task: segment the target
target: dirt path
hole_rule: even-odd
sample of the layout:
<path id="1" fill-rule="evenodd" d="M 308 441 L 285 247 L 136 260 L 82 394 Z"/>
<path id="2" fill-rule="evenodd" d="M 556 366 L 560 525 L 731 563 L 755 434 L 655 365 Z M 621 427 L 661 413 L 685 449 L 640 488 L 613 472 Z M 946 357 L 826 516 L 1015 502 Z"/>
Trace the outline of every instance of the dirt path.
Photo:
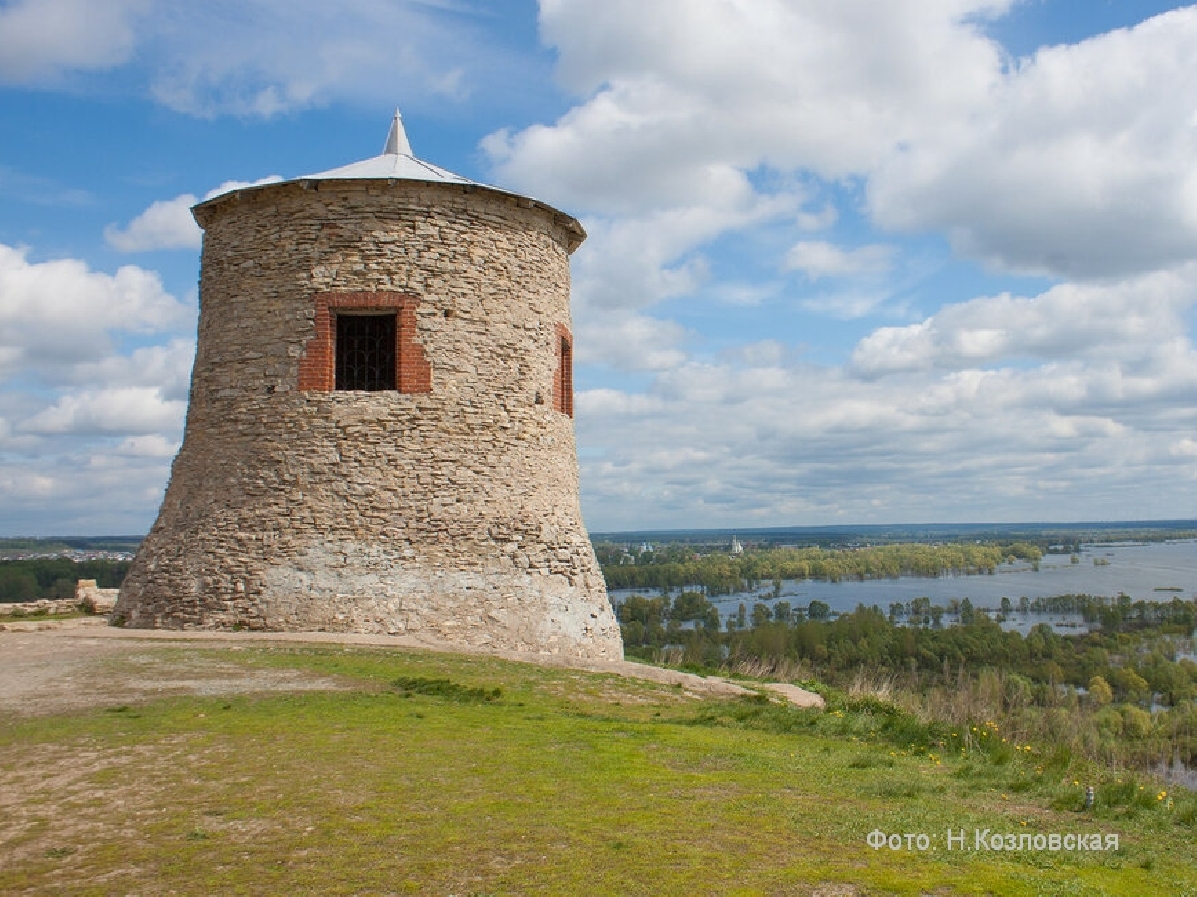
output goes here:
<path id="1" fill-rule="evenodd" d="M 171 658 L 151 649 L 170 645 L 181 647 L 236 646 L 266 642 L 297 642 L 372 645 L 470 653 L 458 646 L 383 635 L 331 633 L 289 633 L 129 630 L 107 626 L 103 617 L 60 621 L 6 623 L 0 633 L 0 715 L 37 715 L 180 694 L 228 694 L 258 691 L 328 690 L 343 687 L 338 681 L 302 671 L 249 668 L 187 653 Z M 752 694 L 752 690 L 716 677 L 707 677 L 625 661 L 588 661 L 545 655 L 505 652 L 501 656 L 509 660 L 613 674 L 679 686 L 694 696 L 731 697 Z M 772 684 L 765 686 L 797 706 L 823 706 L 822 697 L 791 685 Z M 112 675 L 118 665 L 122 675 Z"/>

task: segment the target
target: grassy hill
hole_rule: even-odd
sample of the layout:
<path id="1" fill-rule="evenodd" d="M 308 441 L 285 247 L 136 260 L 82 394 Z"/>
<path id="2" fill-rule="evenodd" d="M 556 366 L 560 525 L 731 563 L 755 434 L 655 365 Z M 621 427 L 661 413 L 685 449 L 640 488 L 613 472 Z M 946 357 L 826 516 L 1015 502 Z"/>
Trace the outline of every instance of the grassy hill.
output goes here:
<path id="1" fill-rule="evenodd" d="M 303 670 L 336 680 L 340 690 L 170 698 L 50 716 L 9 718 L 0 728 L 0 892 L 16 894 L 742 894 L 1197 894 L 1196 806 L 1191 796 L 1162 795 L 1151 783 L 1080 768 L 1067 757 L 1044 757 L 987 729 L 927 744 L 928 729 L 876 701 L 832 698 L 827 712 L 800 710 L 761 700 L 714 702 L 662 684 L 478 658 L 400 650 L 279 644 L 221 648 L 139 648 L 185 665 L 201 655 L 238 668 Z M 977 848 L 976 834 L 1081 835 L 1118 836 L 1118 850 L 1001 850 Z M 869 833 L 927 835 L 927 849 L 897 849 L 869 847 Z M 1081 809 L 1085 782 L 1098 784 L 1097 806 Z M 108 675 L 129 675 L 131 669 L 114 660 Z"/>

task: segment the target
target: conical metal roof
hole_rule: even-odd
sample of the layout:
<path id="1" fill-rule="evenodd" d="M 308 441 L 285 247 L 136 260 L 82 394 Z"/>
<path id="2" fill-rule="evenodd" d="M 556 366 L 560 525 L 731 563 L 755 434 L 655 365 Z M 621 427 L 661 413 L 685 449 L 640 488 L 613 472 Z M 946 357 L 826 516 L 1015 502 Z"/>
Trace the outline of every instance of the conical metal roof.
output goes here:
<path id="1" fill-rule="evenodd" d="M 400 113 L 396 110 L 382 153 L 377 156 L 341 167 L 284 181 L 234 189 L 196 204 L 191 211 L 201 226 L 206 228 L 205 220 L 209 210 L 228 201 L 261 192 L 298 185 L 308 189 L 318 189 L 318 182 L 340 180 L 403 180 L 461 186 L 468 192 L 479 190 L 507 197 L 524 207 L 541 209 L 553 216 L 568 233 L 568 251 L 572 252 L 586 237 L 585 230 L 575 218 L 541 201 L 463 177 L 415 157 L 404 129 Z"/>
<path id="2" fill-rule="evenodd" d="M 298 180 L 364 179 L 401 179 L 484 186 L 415 157 L 405 132 L 400 113 L 396 109 L 382 154 L 377 156 L 334 169 L 302 176 Z"/>

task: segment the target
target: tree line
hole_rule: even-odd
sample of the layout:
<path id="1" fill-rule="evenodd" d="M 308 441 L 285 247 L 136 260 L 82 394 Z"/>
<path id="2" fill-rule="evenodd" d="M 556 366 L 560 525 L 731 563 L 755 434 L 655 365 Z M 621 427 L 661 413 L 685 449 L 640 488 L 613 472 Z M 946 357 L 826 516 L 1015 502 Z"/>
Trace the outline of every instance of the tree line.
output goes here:
<path id="1" fill-rule="evenodd" d="M 95 579 L 99 588 L 119 588 L 131 562 L 100 559 L 77 562 L 67 558 L 37 558 L 39 559 L 0 560 L 0 602 L 10 603 L 47 599 L 68 599 L 74 597 L 76 581 L 80 579 Z"/>
<path id="2" fill-rule="evenodd" d="M 1021 559 L 1037 565 L 1043 553 L 1033 543 L 1020 541 L 1005 543 L 952 543 L 942 544 L 908 543 L 837 549 L 788 547 L 746 552 L 742 555 L 712 554 L 700 556 L 680 545 L 631 554 L 614 545 L 599 545 L 596 550 L 609 589 L 661 589 L 674 590 L 699 587 L 709 595 L 732 594 L 757 588 L 764 583 L 773 582 L 778 588 L 783 580 L 815 579 L 833 582 L 907 576 L 935 577 L 945 574 L 993 574 L 1002 563 Z"/>
<path id="3" fill-rule="evenodd" d="M 1090 757 L 1145 766 L 1178 757 L 1187 764 L 1197 763 L 1197 664 L 1193 660 L 1197 602 L 1178 599 L 1156 602 L 1069 595 L 1049 604 L 1083 613 L 1101 626 L 1085 634 L 1061 635 L 1044 623 L 1024 634 L 1005 630 L 985 613 L 976 612 L 960 625 L 935 627 L 929 618 L 902 626 L 878 607 L 862 607 L 834 618 L 815 602 L 804 611 L 781 602 L 744 607 L 721 627 L 717 611 L 701 593 L 686 592 L 679 595 L 633 596 L 616 608 L 628 656 L 667 661 L 700 670 L 748 673 L 790 679 L 810 679 L 841 688 L 855 687 L 863 678 L 885 682 L 885 691 L 925 716 L 959 722 L 997 720 L 1021 737 L 1060 741 Z"/>

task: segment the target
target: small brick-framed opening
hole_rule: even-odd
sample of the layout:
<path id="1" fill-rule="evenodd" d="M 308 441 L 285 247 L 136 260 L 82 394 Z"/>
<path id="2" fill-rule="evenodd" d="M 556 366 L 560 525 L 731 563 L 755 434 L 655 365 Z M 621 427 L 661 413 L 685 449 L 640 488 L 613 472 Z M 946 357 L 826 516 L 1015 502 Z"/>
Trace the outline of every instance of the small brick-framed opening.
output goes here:
<path id="1" fill-rule="evenodd" d="M 396 314 L 337 313 L 336 318 L 335 349 L 335 390 L 393 391 L 396 387 Z"/>
<path id="2" fill-rule="evenodd" d="M 553 383 L 553 407 L 558 411 L 572 418 L 574 413 L 573 404 L 572 338 L 569 329 L 559 323 L 556 328 L 556 364 Z"/>
<path id="3" fill-rule="evenodd" d="M 431 393 L 431 369 L 420 343 L 416 342 L 416 312 L 420 299 L 415 295 L 389 291 L 320 293 L 314 296 L 314 335 L 308 342 L 300 360 L 298 388 L 302 391 L 364 390 L 392 390 L 404 393 Z M 389 345 L 379 344 L 389 339 Z"/>

